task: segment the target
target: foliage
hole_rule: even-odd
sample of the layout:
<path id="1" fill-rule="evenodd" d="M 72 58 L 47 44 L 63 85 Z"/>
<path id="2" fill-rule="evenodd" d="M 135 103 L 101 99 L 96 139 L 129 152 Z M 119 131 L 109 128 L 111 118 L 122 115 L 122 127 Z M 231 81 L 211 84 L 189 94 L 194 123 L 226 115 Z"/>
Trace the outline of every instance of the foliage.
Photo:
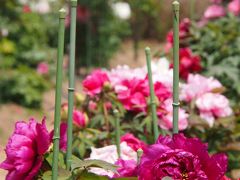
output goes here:
<path id="1" fill-rule="evenodd" d="M 21 66 L 16 70 L 1 70 L 0 75 L 0 92 L 1 90 L 0 98 L 0 102 L 15 102 L 27 107 L 37 108 L 40 107 L 42 99 L 42 92 L 47 89 L 49 85 L 48 85 L 47 81 L 33 70 L 25 66 Z"/>
<path id="2" fill-rule="evenodd" d="M 57 44 L 56 41 L 57 23 L 58 23 L 56 15 L 50 13 L 46 14 L 40 14 L 32 10 L 29 3 L 24 5 L 15 0 L 1 2 L 0 13 L 0 67 L 3 71 L 0 73 L 2 74 L 0 82 L 1 86 L 1 102 L 11 101 L 26 106 L 35 108 L 40 106 L 42 100 L 41 98 L 43 93 L 46 89 L 46 82 L 50 80 L 50 74 L 56 70 L 50 67 L 51 64 L 55 65 L 56 53 L 55 48 Z M 36 73 L 38 64 L 44 62 L 49 66 L 50 72 L 49 74 L 42 77 Z"/>
<path id="3" fill-rule="evenodd" d="M 232 15 L 227 16 L 213 21 L 209 21 L 204 27 L 200 28 L 196 26 L 192 30 L 193 35 L 190 40 L 190 46 L 194 52 L 200 55 L 202 59 L 202 63 L 204 68 L 204 74 L 217 77 L 227 88 L 228 90 L 226 93 L 231 100 L 236 102 L 236 101 L 240 96 L 240 85 L 239 81 L 240 75 L 240 62 L 239 58 L 240 54 L 240 29 L 239 25 L 240 21 L 239 18 Z"/>

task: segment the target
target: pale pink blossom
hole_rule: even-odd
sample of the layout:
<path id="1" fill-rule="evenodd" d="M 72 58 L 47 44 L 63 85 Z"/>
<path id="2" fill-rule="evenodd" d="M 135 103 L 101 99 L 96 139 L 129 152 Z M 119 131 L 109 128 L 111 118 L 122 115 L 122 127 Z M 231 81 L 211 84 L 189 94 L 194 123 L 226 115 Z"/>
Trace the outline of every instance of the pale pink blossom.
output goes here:
<path id="1" fill-rule="evenodd" d="M 49 70 L 49 67 L 47 63 L 43 62 L 41 63 L 39 63 L 37 67 L 37 72 L 42 75 L 47 74 L 48 74 Z"/>
<path id="2" fill-rule="evenodd" d="M 173 112 L 172 99 L 169 99 L 165 101 L 162 107 L 164 109 L 160 112 L 158 112 L 159 118 L 158 123 L 161 128 L 166 129 L 168 130 L 173 128 Z M 178 127 L 179 125 L 179 130 L 183 130 L 187 128 L 188 124 L 188 122 L 187 120 L 189 115 L 184 110 L 180 108 L 179 111 L 179 122 Z"/>
<path id="3" fill-rule="evenodd" d="M 209 6 L 204 13 L 204 18 L 209 19 L 213 19 L 225 16 L 226 14 L 224 7 L 220 5 L 215 4 L 210 6 Z"/>
<path id="4" fill-rule="evenodd" d="M 208 93 L 206 93 L 199 97 L 196 101 L 196 105 L 200 112 L 200 116 L 205 120 L 207 121 L 210 127 L 212 127 L 214 123 L 215 118 L 226 117 L 232 114 L 232 109 L 230 108 L 228 99 L 224 96 L 220 94 Z"/>
<path id="5" fill-rule="evenodd" d="M 115 164 L 117 161 L 118 160 L 117 149 L 116 145 L 110 145 L 100 148 L 93 148 L 92 146 L 91 151 L 90 158 L 88 159 L 94 159 L 101 160 L 105 161 L 109 163 Z M 126 142 L 122 142 L 120 145 L 121 151 L 121 159 L 124 160 L 133 160 L 137 161 L 137 154 L 132 148 L 128 146 Z M 114 174 L 112 171 L 109 171 L 99 168 L 91 168 L 91 170 L 90 171 L 96 174 L 101 175 L 105 175 L 113 178 Z"/>
<path id="6" fill-rule="evenodd" d="M 233 14 L 237 16 L 238 15 L 240 14 L 240 1 L 238 0 L 232 0 L 228 5 L 228 11 L 233 13 Z"/>
<path id="7" fill-rule="evenodd" d="M 215 89 L 217 88 L 221 88 L 222 86 L 220 82 L 212 77 L 205 77 L 201 75 L 197 74 L 196 75 L 190 74 L 188 77 L 187 84 L 182 84 L 181 88 L 180 99 L 184 101 L 189 102 L 194 99 L 195 99 L 205 93 L 210 92 Z"/>

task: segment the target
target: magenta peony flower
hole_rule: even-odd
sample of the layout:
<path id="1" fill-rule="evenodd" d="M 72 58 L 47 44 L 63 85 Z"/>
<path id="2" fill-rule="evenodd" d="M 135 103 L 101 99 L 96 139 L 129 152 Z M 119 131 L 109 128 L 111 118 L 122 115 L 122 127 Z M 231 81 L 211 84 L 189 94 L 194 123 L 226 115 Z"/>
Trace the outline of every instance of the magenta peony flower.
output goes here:
<path id="1" fill-rule="evenodd" d="M 142 156 L 141 161 L 139 167 L 139 180 L 160 180 L 164 177 L 168 176 L 174 179 L 204 180 L 217 180 L 221 179 L 224 175 L 227 169 L 227 156 L 224 154 L 216 154 L 212 156 L 209 155 L 207 149 L 207 145 L 202 143 L 199 139 L 195 138 L 188 138 L 181 134 L 175 134 L 172 138 L 168 136 L 164 137 L 160 136 L 156 144 L 149 146 Z"/>
<path id="2" fill-rule="evenodd" d="M 238 0 L 232 0 L 228 5 L 228 11 L 232 13 L 237 16 L 238 15 L 240 14 L 240 1 Z"/>
<path id="3" fill-rule="evenodd" d="M 144 150 L 145 149 L 147 145 L 142 141 L 137 138 L 132 134 L 130 133 L 128 133 L 124 135 L 121 137 L 121 142 L 126 142 L 128 146 L 132 148 L 134 151 L 138 151 L 136 150 L 140 149 Z"/>
<path id="4" fill-rule="evenodd" d="M 118 96 L 118 98 L 123 105 L 126 110 L 135 111 L 139 112 L 140 111 L 144 111 L 145 113 L 147 106 L 147 102 L 146 98 L 148 97 L 149 93 L 148 82 L 146 78 L 144 79 L 140 79 L 134 78 L 130 80 L 123 80 L 122 83 L 122 89 L 117 92 Z"/>
<path id="5" fill-rule="evenodd" d="M 60 139 L 59 146 L 60 150 L 63 150 L 61 151 L 66 152 L 67 148 L 67 123 L 63 122 L 60 124 Z M 54 134 L 54 130 L 52 130 L 50 134 L 50 140 L 51 142 Z"/>
<path id="6" fill-rule="evenodd" d="M 88 75 L 83 81 L 82 85 L 83 85 L 84 90 L 88 95 L 93 96 L 100 93 L 101 92 L 103 87 L 106 82 L 109 82 L 109 77 L 108 79 L 107 73 L 101 70 L 96 70 L 91 73 L 93 74 Z"/>
<path id="7" fill-rule="evenodd" d="M 37 67 L 37 72 L 42 75 L 47 74 L 48 74 L 49 70 L 48 64 L 43 62 L 41 63 L 39 63 Z"/>
<path id="8" fill-rule="evenodd" d="M 83 128 L 87 126 L 88 122 L 88 116 L 84 113 L 81 112 L 77 110 L 74 110 L 73 113 L 73 124 L 77 126 L 79 128 Z"/>
<path id="9" fill-rule="evenodd" d="M 137 175 L 137 162 L 134 160 L 126 160 L 118 159 L 118 161 L 114 164 L 120 167 L 117 168 L 118 175 L 117 173 L 116 175 L 115 173 L 114 178 L 125 177 L 136 177 Z"/>
<path id="10" fill-rule="evenodd" d="M 5 150 L 7 158 L 0 164 L 0 168 L 8 170 L 8 173 L 6 179 L 9 180 L 18 180 L 16 179 L 32 180 L 36 176 L 40 169 L 43 161 L 43 155 L 48 151 L 50 144 L 50 136 L 45 124 L 45 119 L 42 120 L 42 123 L 37 123 L 37 121 L 31 118 L 28 123 L 23 121 L 20 121 L 15 124 L 15 128 L 14 132 L 10 138 L 9 137 L 8 143 Z"/>
<path id="11" fill-rule="evenodd" d="M 158 100 L 162 102 L 163 101 L 164 101 L 172 96 L 172 94 L 168 88 L 162 83 L 160 82 L 156 82 L 154 85 L 154 90 L 156 97 L 157 95 Z"/>
<path id="12" fill-rule="evenodd" d="M 204 13 L 204 18 L 209 19 L 213 19 L 222 17 L 226 15 L 226 13 L 224 7 L 220 5 L 215 4 L 210 6 L 209 6 Z"/>
<path id="13" fill-rule="evenodd" d="M 231 115 L 232 114 L 232 110 L 230 107 L 228 99 L 224 96 L 220 94 L 210 93 L 206 93 L 196 99 L 196 105 L 200 112 L 200 116 L 205 120 L 207 121 L 210 127 L 212 127 L 213 126 L 215 117 L 217 118 L 222 117 L 226 117 Z"/>

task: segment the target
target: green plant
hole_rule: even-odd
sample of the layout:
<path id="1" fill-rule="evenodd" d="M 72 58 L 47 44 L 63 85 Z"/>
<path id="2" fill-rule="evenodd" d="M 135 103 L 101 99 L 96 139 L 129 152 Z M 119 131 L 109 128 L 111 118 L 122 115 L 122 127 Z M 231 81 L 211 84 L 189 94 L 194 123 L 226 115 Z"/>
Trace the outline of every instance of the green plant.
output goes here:
<path id="1" fill-rule="evenodd" d="M 36 73 L 36 72 L 25 66 L 21 66 L 19 69 L 15 70 L 2 70 L 0 73 L 0 102 L 15 102 L 24 106 L 35 108 L 36 108 L 40 107 L 42 99 L 42 92 L 46 90 L 48 86 L 48 85 L 45 79 Z"/>
<path id="2" fill-rule="evenodd" d="M 228 90 L 226 94 L 231 100 L 236 101 L 240 96 L 240 85 L 239 81 L 240 75 L 240 58 L 239 60 L 240 52 L 240 25 L 239 27 L 240 19 L 232 15 L 228 15 L 228 16 L 209 22 L 202 28 L 194 27 L 192 31 L 192 36 L 190 40 L 190 46 L 195 53 L 201 55 L 202 62 L 204 69 L 203 73 L 209 76 L 214 76 L 218 78 Z"/>

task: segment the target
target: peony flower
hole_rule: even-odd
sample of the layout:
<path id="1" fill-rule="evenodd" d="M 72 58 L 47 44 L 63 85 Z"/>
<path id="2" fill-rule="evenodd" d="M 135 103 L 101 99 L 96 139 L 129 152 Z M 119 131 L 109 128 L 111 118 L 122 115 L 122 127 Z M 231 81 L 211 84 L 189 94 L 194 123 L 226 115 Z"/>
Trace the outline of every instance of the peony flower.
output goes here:
<path id="1" fill-rule="evenodd" d="M 161 128 L 169 130 L 173 128 L 173 114 L 172 99 L 167 99 L 169 100 L 166 100 L 162 106 L 161 105 L 160 111 L 157 112 L 159 117 L 158 123 Z M 179 111 L 179 123 L 178 121 L 179 130 L 183 130 L 187 128 L 188 124 L 188 122 L 187 120 L 189 115 L 184 110 L 180 108 Z"/>
<path id="2" fill-rule="evenodd" d="M 195 75 L 191 74 L 188 76 L 187 83 L 188 84 L 183 84 L 181 87 L 180 99 L 184 101 L 189 102 L 205 93 L 210 92 L 215 89 L 220 88 L 222 87 L 221 83 L 217 80 L 212 77 L 210 77 L 208 78 L 198 74 Z"/>
<path id="3" fill-rule="evenodd" d="M 155 94 L 160 102 L 162 102 L 171 97 L 172 95 L 172 94 L 166 86 L 159 82 L 157 82 L 154 84 L 154 88 Z"/>
<path id="4" fill-rule="evenodd" d="M 114 164 L 120 167 L 117 168 L 118 175 L 117 173 L 116 175 L 115 173 L 114 178 L 125 177 L 136 177 L 137 175 L 137 162 L 134 160 L 124 160 L 120 159 Z"/>
<path id="5" fill-rule="evenodd" d="M 45 14 L 50 12 L 50 6 L 48 0 L 41 0 L 37 2 L 33 7 L 34 11 L 35 11 L 41 14 Z"/>
<path id="6" fill-rule="evenodd" d="M 147 145 L 142 141 L 137 138 L 132 134 L 130 133 L 125 134 L 124 136 L 122 136 L 120 140 L 122 141 L 120 142 L 126 142 L 129 147 L 130 147 L 135 151 L 139 150 L 137 149 L 141 149 L 144 150 L 145 149 Z"/>
<path id="7" fill-rule="evenodd" d="M 77 20 L 81 22 L 86 22 L 88 19 L 90 15 L 90 13 L 88 9 L 85 7 L 80 5 L 78 6 L 77 7 Z"/>
<path id="8" fill-rule="evenodd" d="M 88 106 L 89 110 L 94 111 L 97 109 L 97 103 L 93 101 L 89 101 L 89 102 Z"/>
<path id="9" fill-rule="evenodd" d="M 37 72 L 42 75 L 48 74 L 49 70 L 48 64 L 43 62 L 41 63 L 39 63 L 37 67 Z"/>
<path id="10" fill-rule="evenodd" d="M 107 146 L 100 148 L 91 148 L 92 153 L 91 151 L 90 158 L 88 159 L 94 159 L 101 160 L 114 164 L 117 162 L 118 158 L 116 145 L 109 145 L 111 146 Z M 126 142 L 122 142 L 120 145 L 121 151 L 121 159 L 124 160 L 132 160 L 137 161 L 137 154 L 132 148 L 128 146 Z M 91 168 L 91 170 L 90 171 L 96 174 L 101 175 L 108 175 L 106 176 L 113 177 L 114 175 L 114 173 L 110 171 L 107 171 L 103 169 L 97 168 Z"/>
<path id="11" fill-rule="evenodd" d="M 213 19 L 222 17 L 226 15 L 226 13 L 224 7 L 220 5 L 215 4 L 210 6 L 209 6 L 204 13 L 204 18 L 209 19 Z"/>
<path id="12" fill-rule="evenodd" d="M 212 127 L 213 126 L 215 117 L 226 117 L 232 114 L 232 109 L 230 108 L 228 99 L 224 96 L 220 94 L 208 93 L 206 93 L 199 97 L 196 101 L 196 105 L 200 112 L 200 115 L 203 119 L 207 121 L 210 127 Z"/>
<path id="13" fill-rule="evenodd" d="M 32 12 L 30 7 L 28 5 L 24 5 L 22 9 L 23 11 L 23 13 L 31 13 Z"/>
<path id="14" fill-rule="evenodd" d="M 60 150 L 63 150 L 61 151 L 66 152 L 67 148 L 67 123 L 63 122 L 60 124 L 60 137 L 59 146 Z M 52 130 L 50 134 L 50 141 L 52 141 L 54 133 L 54 130 Z"/>
<path id="15" fill-rule="evenodd" d="M 45 119 L 42 120 L 42 123 L 38 123 L 35 119 L 30 119 L 28 123 L 23 121 L 20 121 L 15 124 L 15 128 L 14 132 L 10 138 L 9 137 L 8 143 L 5 150 L 7 158 L 0 164 L 0 168 L 7 170 L 9 171 L 6 177 L 7 180 L 13 180 L 17 179 L 32 180 L 38 173 L 43 161 L 44 154 L 48 151 L 50 144 L 50 136 L 45 124 Z"/>
<path id="16" fill-rule="evenodd" d="M 227 156 L 224 154 L 215 154 L 211 156 L 208 153 L 207 149 L 207 145 L 202 143 L 199 139 L 195 138 L 188 138 L 181 134 L 175 134 L 172 138 L 168 136 L 159 136 L 157 143 L 150 146 L 146 150 L 141 158 L 139 169 L 139 180 L 159 180 L 166 176 L 170 177 L 174 179 L 205 180 L 214 180 L 221 179 L 224 175 L 227 169 Z"/>
<path id="17" fill-rule="evenodd" d="M 200 57 L 198 56 L 193 55 L 191 49 L 189 48 L 181 48 L 180 51 L 180 77 L 186 80 L 187 79 L 189 74 L 194 72 L 198 72 L 201 71 L 202 68 L 200 62 Z"/>
<path id="18" fill-rule="evenodd" d="M 190 19 L 186 18 L 185 18 L 180 22 L 179 29 L 179 39 L 182 40 L 183 40 L 189 36 L 190 31 L 190 27 L 191 23 Z M 168 32 L 166 39 L 167 42 L 165 48 L 165 52 L 168 53 L 172 47 L 173 45 L 173 31 L 171 30 L 172 31 Z"/>
<path id="19" fill-rule="evenodd" d="M 109 79 L 107 73 L 101 70 L 96 70 L 94 71 L 84 79 L 82 84 L 85 92 L 89 95 L 93 97 L 94 96 L 101 93 L 104 85 L 105 83 L 109 82 Z"/>
<path id="20" fill-rule="evenodd" d="M 232 0 L 228 5 L 228 11 L 232 13 L 237 16 L 240 14 L 240 1 L 238 0 Z"/>
<path id="21" fill-rule="evenodd" d="M 122 89 L 117 91 L 118 98 L 123 105 L 126 110 L 135 111 L 139 112 L 140 111 L 146 111 L 147 106 L 147 102 L 146 98 L 148 97 L 149 93 L 148 82 L 146 78 L 142 80 L 142 79 L 133 78 L 132 80 L 124 80 L 121 85 L 122 85 Z"/>
<path id="22" fill-rule="evenodd" d="M 77 126 L 79 128 L 83 128 L 87 126 L 89 119 L 88 121 L 88 117 L 86 113 L 83 113 L 77 110 L 74 110 L 73 113 L 73 124 Z"/>
<path id="23" fill-rule="evenodd" d="M 121 19 L 125 20 L 130 18 L 131 14 L 131 10 L 129 4 L 125 2 L 117 2 L 113 4 L 112 3 L 112 8 L 116 16 L 117 16 Z"/>

